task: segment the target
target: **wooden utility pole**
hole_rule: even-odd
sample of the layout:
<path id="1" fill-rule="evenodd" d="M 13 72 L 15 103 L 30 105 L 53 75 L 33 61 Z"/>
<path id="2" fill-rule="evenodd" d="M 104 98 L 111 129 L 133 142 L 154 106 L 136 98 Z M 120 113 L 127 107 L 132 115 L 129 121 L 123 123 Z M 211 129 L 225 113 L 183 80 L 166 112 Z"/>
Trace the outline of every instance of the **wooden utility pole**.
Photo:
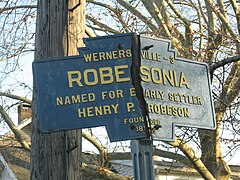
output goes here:
<path id="1" fill-rule="evenodd" d="M 77 47 L 83 46 L 82 37 L 84 36 L 85 28 L 85 0 L 38 0 L 36 35 L 35 48 L 35 60 L 43 60 L 49 58 L 54 58 L 73 55 L 77 55 Z M 34 95 L 33 93 L 33 103 L 32 126 L 31 160 L 31 180 L 42 180 L 40 179 L 48 180 L 76 180 L 81 179 L 81 141 L 81 130 L 76 130 L 65 132 L 46 134 L 42 134 L 39 129 L 38 112 Z M 38 91 L 34 86 L 34 92 Z"/>

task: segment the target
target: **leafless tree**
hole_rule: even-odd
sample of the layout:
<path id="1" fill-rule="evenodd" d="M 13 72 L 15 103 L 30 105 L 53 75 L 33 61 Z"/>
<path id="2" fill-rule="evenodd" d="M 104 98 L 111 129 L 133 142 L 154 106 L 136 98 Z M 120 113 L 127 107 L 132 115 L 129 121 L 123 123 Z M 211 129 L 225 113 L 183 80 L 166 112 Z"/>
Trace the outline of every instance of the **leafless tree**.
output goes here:
<path id="1" fill-rule="evenodd" d="M 89 5 L 88 8 L 96 8 L 100 10 L 87 14 L 88 26 L 93 29 L 96 35 L 103 31 L 107 34 L 116 33 L 136 32 L 152 36 L 164 38 L 171 40 L 174 48 L 178 52 L 178 56 L 199 61 L 203 61 L 209 64 L 212 79 L 213 89 L 213 94 L 217 124 L 217 128 L 215 131 L 203 130 L 189 130 L 185 128 L 181 128 L 178 132 L 178 137 L 175 142 L 168 143 L 169 145 L 179 148 L 192 163 L 201 175 L 207 179 L 228 179 L 231 173 L 231 170 L 225 161 L 224 157 L 231 152 L 236 151 L 239 147 L 239 126 L 237 125 L 239 121 L 239 84 L 240 80 L 239 76 L 240 52 L 240 29 L 239 2 L 232 0 L 227 1 L 217 0 L 216 2 L 211 0 L 186 0 L 182 1 L 162 0 L 153 0 L 129 1 L 117 0 L 110 3 L 105 3 L 93 0 L 88 0 Z M 226 152 L 222 152 L 221 147 L 221 143 L 228 143 L 229 150 Z M 194 152 L 199 148 L 201 149 L 201 157 L 197 158 Z M 195 144 L 195 149 L 188 144 Z"/>
<path id="2" fill-rule="evenodd" d="M 106 2 L 94 0 L 88 0 L 86 7 L 86 16 L 87 20 L 86 27 L 86 34 L 91 37 L 106 34 L 110 34 L 136 32 L 140 34 L 168 39 L 172 41 L 173 48 L 178 52 L 178 56 L 194 60 L 205 62 L 209 64 L 212 80 L 212 89 L 215 108 L 215 114 L 217 122 L 217 127 L 216 131 L 184 128 L 177 129 L 177 138 L 175 142 L 161 143 L 157 143 L 157 147 L 166 148 L 175 148 L 180 149 L 180 154 L 157 150 L 154 152 L 160 156 L 173 158 L 186 164 L 195 167 L 202 176 L 207 179 L 230 179 L 231 171 L 226 161 L 226 157 L 234 156 L 234 152 L 239 150 L 239 117 L 240 63 L 240 6 L 239 1 L 233 0 L 218 0 L 214 1 L 210 0 L 185 0 L 181 1 L 173 0 L 139 0 L 135 1 L 113 0 Z M 36 6 L 35 1 L 16 1 L 13 0 L 0 2 L 1 44 L 0 48 L 1 70 L 1 80 L 5 78 L 11 72 L 15 71 L 19 67 L 17 61 L 22 53 L 27 53 L 33 49 L 32 44 L 34 36 L 34 29 L 31 25 L 35 23 Z M 1 95 L 3 100 L 1 104 L 4 110 L 7 111 L 13 106 L 5 104 L 5 98 L 11 96 L 11 90 L 4 90 Z M 106 154 L 102 147 L 90 136 L 86 134 L 85 137 L 94 143 L 102 154 Z M 228 149 L 222 152 L 221 146 L 225 144 Z M 197 157 L 196 153 L 200 148 L 201 156 Z M 21 98 L 17 101 L 23 101 Z"/>

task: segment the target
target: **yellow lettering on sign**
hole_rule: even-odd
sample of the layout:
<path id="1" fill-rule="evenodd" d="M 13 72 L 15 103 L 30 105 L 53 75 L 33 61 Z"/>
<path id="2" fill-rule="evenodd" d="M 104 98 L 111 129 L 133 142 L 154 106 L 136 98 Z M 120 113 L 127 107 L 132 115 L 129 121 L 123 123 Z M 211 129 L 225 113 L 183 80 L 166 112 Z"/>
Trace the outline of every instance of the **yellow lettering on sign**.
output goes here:
<path id="1" fill-rule="evenodd" d="M 130 111 L 134 112 L 135 111 L 134 104 L 135 103 L 129 102 L 127 104 L 127 112 L 132 112 Z"/>
<path id="2" fill-rule="evenodd" d="M 160 53 L 156 53 L 150 52 L 146 50 L 141 50 L 141 57 L 144 59 L 148 60 L 159 61 L 160 63 L 161 59 L 160 60 L 161 56 Z"/>
<path id="3" fill-rule="evenodd" d="M 90 62 L 94 61 L 95 62 L 105 60 L 112 60 L 117 59 L 128 58 L 132 57 L 132 54 L 131 49 L 127 49 L 125 50 L 117 50 L 106 52 L 97 52 L 89 54 L 84 54 L 83 56 L 85 60 L 85 62 Z"/>
<path id="4" fill-rule="evenodd" d="M 149 71 L 149 67 L 145 66 L 142 66 L 141 65 L 140 70 L 142 77 L 141 76 L 142 80 L 142 81 L 146 82 L 150 82 L 150 75 L 148 71 Z"/>
<path id="5" fill-rule="evenodd" d="M 164 96 L 164 91 L 153 90 L 147 89 L 144 91 L 144 95 L 146 98 L 157 99 L 163 100 Z"/>
<path id="6" fill-rule="evenodd" d="M 168 95 L 168 99 L 171 101 L 183 103 L 188 104 L 198 105 L 202 105 L 203 101 L 202 97 L 198 96 L 194 96 L 185 94 L 173 93 L 169 92 Z"/>
<path id="7" fill-rule="evenodd" d="M 103 114 L 102 106 L 96 106 L 95 108 L 95 112 L 96 116 L 102 116 Z"/>
<path id="8" fill-rule="evenodd" d="M 77 85 L 80 87 L 83 86 L 81 82 L 80 83 L 81 78 L 81 74 L 80 71 L 68 71 L 68 83 L 69 87 L 73 87 L 73 84 L 74 82 L 78 84 Z"/>
<path id="9" fill-rule="evenodd" d="M 125 58 L 125 51 L 124 50 L 120 50 L 118 51 L 119 55 L 120 60 L 121 58 Z"/>
<path id="10" fill-rule="evenodd" d="M 137 126 L 135 127 L 137 132 L 141 132 L 145 131 L 145 126 Z"/>
<path id="11" fill-rule="evenodd" d="M 123 98 L 123 90 L 112 90 L 110 91 L 104 91 L 100 94 L 102 94 L 102 100 L 111 99 L 119 98 Z"/>
<path id="12" fill-rule="evenodd" d="M 85 85 L 89 86 L 93 86 L 99 84 L 110 84 L 114 82 L 114 81 L 118 83 L 131 81 L 130 80 L 130 79 L 128 71 L 129 68 L 128 65 L 117 65 L 119 66 L 109 67 L 102 67 L 98 69 L 87 69 L 82 72 L 80 71 L 69 71 L 67 72 L 68 76 L 68 87 L 71 88 L 75 86 L 81 87 Z"/>
<path id="13" fill-rule="evenodd" d="M 116 78 L 116 82 L 125 82 L 130 81 L 130 77 L 124 77 L 125 72 L 124 69 L 128 69 L 128 65 L 120 65 L 118 66 L 114 66 L 115 74 Z"/>
<path id="14" fill-rule="evenodd" d="M 117 105 L 111 105 L 111 106 L 115 115 L 116 113 L 117 115 L 118 111 L 119 104 L 115 104 Z"/>
<path id="15" fill-rule="evenodd" d="M 104 52 L 99 52 L 99 59 L 102 60 L 107 59 L 104 57 L 106 57 Z"/>
<path id="16" fill-rule="evenodd" d="M 96 97 L 94 93 L 87 93 L 89 94 L 84 94 L 72 95 L 71 98 L 69 96 L 61 97 L 57 97 L 56 100 L 56 104 L 57 106 L 62 105 L 60 106 L 64 105 L 77 104 L 81 103 L 92 102 L 96 100 Z"/>
<path id="17" fill-rule="evenodd" d="M 106 60 L 113 59 L 112 52 L 106 52 Z M 105 60 L 105 59 L 104 58 L 104 60 Z"/>
<path id="18" fill-rule="evenodd" d="M 94 69 L 86 69 L 84 72 L 84 81 L 86 85 L 91 86 L 96 85 L 98 82 L 98 78 L 97 71 Z M 89 77 L 93 77 L 93 80 L 91 81 L 90 82 Z"/>
<path id="19" fill-rule="evenodd" d="M 73 104 L 77 104 L 80 103 L 80 95 L 76 95 L 78 96 L 72 96 L 72 102 Z"/>
<path id="20" fill-rule="evenodd" d="M 184 73 L 185 72 L 180 72 L 179 74 L 174 70 L 167 70 L 156 67 L 152 67 L 150 68 L 146 66 L 141 66 L 140 68 L 140 72 L 141 78 L 143 82 L 152 82 L 156 84 L 160 84 L 173 86 L 182 88 L 184 86 L 189 89 L 190 89 L 190 86 Z"/>
<path id="21" fill-rule="evenodd" d="M 175 85 L 174 79 L 175 81 L 175 79 L 173 75 L 173 71 L 171 70 L 166 71 L 165 69 L 162 69 L 162 73 L 163 83 L 165 86 L 167 83 L 167 82 L 172 86 L 176 86 L 177 87 L 177 85 Z"/>
<path id="22" fill-rule="evenodd" d="M 93 107 L 88 107 L 87 110 L 87 117 L 93 117 L 95 115 L 93 111 Z"/>
<path id="23" fill-rule="evenodd" d="M 185 76 L 184 72 L 182 72 L 180 76 L 180 80 L 179 87 L 182 87 L 184 84 L 189 90 L 190 88 L 190 87 Z"/>
<path id="24" fill-rule="evenodd" d="M 132 57 L 132 54 L 131 49 L 127 49 L 126 52 L 126 57 L 128 57 L 128 58 Z"/>
<path id="25" fill-rule="evenodd" d="M 161 84 L 162 83 L 162 79 L 161 72 L 159 68 L 153 68 L 155 67 L 151 68 L 151 74 L 153 74 L 152 79 L 152 81 L 156 84 Z"/>
<path id="26" fill-rule="evenodd" d="M 91 62 L 92 54 L 84 54 L 84 58 L 86 62 Z"/>
<path id="27" fill-rule="evenodd" d="M 113 83 L 114 79 L 113 78 L 113 72 L 111 67 L 102 67 L 104 68 L 99 68 L 99 69 L 101 84 L 108 84 Z"/>
<path id="28" fill-rule="evenodd" d="M 119 59 L 118 56 L 117 52 L 118 54 L 118 51 L 112 51 L 113 57 L 113 59 Z"/>
<path id="29" fill-rule="evenodd" d="M 150 120 L 150 124 L 153 125 L 161 125 L 161 121 L 158 119 L 148 119 Z"/>
<path id="30" fill-rule="evenodd" d="M 109 105 L 95 106 L 82 108 L 78 108 L 77 112 L 78 116 L 78 118 L 85 118 L 97 116 L 109 115 L 113 114 L 117 114 L 118 112 L 119 104 L 111 104 Z"/>
<path id="31" fill-rule="evenodd" d="M 129 93 L 130 91 L 130 96 L 136 96 L 136 93 L 135 88 L 130 88 Z"/>
<path id="32" fill-rule="evenodd" d="M 98 54 L 97 53 L 93 53 L 93 61 L 99 61 Z"/>
<path id="33" fill-rule="evenodd" d="M 151 113 L 164 115 L 173 116 L 184 117 L 188 118 L 190 117 L 190 113 L 189 108 L 182 107 L 178 107 L 165 105 L 155 104 L 150 104 L 149 102 L 148 107 L 148 112 Z"/>
<path id="34" fill-rule="evenodd" d="M 129 124 L 136 123 L 140 123 L 144 122 L 144 117 L 134 117 L 132 118 L 124 118 L 124 121 L 123 119 L 124 124 L 131 123 Z"/>
<path id="35" fill-rule="evenodd" d="M 71 104 L 71 102 L 69 96 L 66 96 L 65 99 L 65 104 Z"/>

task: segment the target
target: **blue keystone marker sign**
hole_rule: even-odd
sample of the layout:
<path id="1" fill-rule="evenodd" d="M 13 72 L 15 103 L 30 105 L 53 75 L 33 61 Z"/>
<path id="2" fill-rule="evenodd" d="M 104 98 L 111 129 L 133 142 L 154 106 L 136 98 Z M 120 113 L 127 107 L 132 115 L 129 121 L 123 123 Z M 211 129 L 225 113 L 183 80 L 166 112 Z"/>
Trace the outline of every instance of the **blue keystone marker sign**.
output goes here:
<path id="1" fill-rule="evenodd" d="M 85 39 L 85 48 L 79 48 L 79 56 L 67 57 L 59 59 L 38 60 L 33 62 L 33 72 L 36 88 L 36 98 L 40 124 L 40 128 L 42 132 L 51 132 L 83 128 L 87 128 L 101 126 L 105 126 L 111 141 L 117 141 L 131 139 L 146 138 L 150 136 L 149 132 L 152 132 L 151 136 L 156 140 L 172 141 L 175 137 L 174 126 L 180 126 L 195 127 L 205 129 L 214 129 L 216 125 L 214 117 L 214 110 L 211 95 L 208 67 L 206 64 L 177 57 L 175 51 L 171 49 L 171 45 L 170 41 L 140 36 L 133 34 L 120 34 L 122 35 L 107 36 Z"/>
<path id="2" fill-rule="evenodd" d="M 37 90 L 36 94 L 40 123 L 40 128 L 42 132 L 50 132 L 75 129 L 101 126 L 105 126 L 111 141 L 115 141 L 147 137 L 144 128 L 145 123 L 143 117 L 132 81 L 130 69 L 132 65 L 132 34 L 119 35 L 103 37 L 91 38 L 85 39 L 85 47 L 79 49 L 79 56 L 67 57 L 60 59 L 54 59 L 38 61 L 34 61 L 33 66 L 33 73 Z"/>
<path id="3" fill-rule="evenodd" d="M 172 50 L 170 41 L 145 37 L 140 37 L 141 51 L 141 67 L 140 71 L 142 80 L 141 84 L 143 89 L 144 97 L 147 103 L 148 115 L 151 123 L 151 127 L 154 127 L 152 133 L 153 139 L 158 140 L 173 141 L 175 137 L 174 129 L 175 125 L 180 126 L 193 127 L 205 129 L 215 129 L 216 125 L 214 114 L 214 109 L 211 96 L 211 89 L 207 64 L 180 58 L 176 56 L 176 52 Z M 160 126 L 153 125 L 155 122 L 159 122 Z"/>

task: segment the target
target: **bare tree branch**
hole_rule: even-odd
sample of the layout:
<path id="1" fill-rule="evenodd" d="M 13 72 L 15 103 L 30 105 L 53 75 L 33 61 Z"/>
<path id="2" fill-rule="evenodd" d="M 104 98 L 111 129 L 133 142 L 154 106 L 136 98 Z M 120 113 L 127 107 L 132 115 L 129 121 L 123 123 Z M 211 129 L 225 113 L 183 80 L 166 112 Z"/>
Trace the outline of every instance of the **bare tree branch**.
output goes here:
<path id="1" fill-rule="evenodd" d="M 160 157 L 172 159 L 182 163 L 190 167 L 194 166 L 193 165 L 189 159 L 182 155 L 175 153 L 167 151 L 162 150 L 157 148 L 154 148 L 154 156 L 158 156 Z M 132 159 L 131 157 L 131 153 L 129 152 L 112 152 L 111 154 L 110 152 L 108 156 L 110 161 L 113 160 L 128 160 Z"/>
<path id="2" fill-rule="evenodd" d="M 218 9 L 216 5 L 211 1 L 213 0 L 206 0 L 211 8 L 217 15 L 221 21 L 227 29 L 230 34 L 234 40 L 238 43 L 240 43 L 240 39 L 238 35 L 236 34 L 235 33 L 231 26 L 229 22 L 224 16 Z"/>
<path id="3" fill-rule="evenodd" d="M 147 0 L 142 0 L 142 4 L 143 3 L 145 7 L 154 19 L 158 25 L 158 26 L 163 28 L 163 37 L 167 38 L 172 41 L 173 45 L 176 49 L 180 55 L 181 56 L 186 57 L 186 52 L 184 50 L 183 46 L 182 46 L 180 41 L 174 36 L 173 35 L 174 29 L 172 29 L 170 25 L 169 27 L 166 22 L 166 21 L 162 15 L 155 2 Z"/>
<path id="4" fill-rule="evenodd" d="M 18 129 L 12 121 L 12 120 L 7 113 L 0 104 L 0 113 L 2 116 L 2 117 L 8 125 L 10 129 L 11 129 L 14 134 L 16 138 L 23 148 L 30 151 L 30 144 L 25 140 L 23 136 L 24 132 Z"/>
<path id="5" fill-rule="evenodd" d="M 85 26 L 85 33 L 90 37 L 96 37 L 96 35 L 92 30 L 91 28 L 86 25 Z"/>
<path id="6" fill-rule="evenodd" d="M 197 12 L 199 28 L 199 32 L 196 32 L 199 34 L 200 38 L 199 37 L 198 51 L 196 55 L 196 60 L 201 61 L 202 59 L 203 43 L 204 39 L 203 30 L 203 20 L 204 16 L 202 10 L 202 8 L 201 7 L 198 7 L 195 5 L 196 4 L 191 1 L 193 0 L 190 0 L 190 2 L 192 6 L 196 11 Z M 198 0 L 199 6 L 201 6 L 201 3 L 199 3 L 199 0 Z"/>
<path id="7" fill-rule="evenodd" d="M 166 158 L 172 159 L 180 162 L 190 167 L 194 166 L 193 165 L 189 159 L 182 155 L 175 153 L 167 151 L 162 150 L 160 149 L 154 148 L 154 155 L 157 156 L 161 157 Z"/>
<path id="8" fill-rule="evenodd" d="M 100 164 L 103 164 L 101 165 L 107 164 L 109 160 L 108 153 L 102 144 L 99 143 L 96 138 L 93 137 L 83 132 L 82 131 L 82 136 L 86 139 L 93 145 L 97 148 L 100 154 Z"/>
<path id="9" fill-rule="evenodd" d="M 238 32 L 240 35 L 240 10 L 239 6 L 238 6 L 236 1 L 234 0 L 230 0 L 230 2 L 232 6 L 236 16 L 235 15 L 237 23 Z M 237 46 L 237 53 L 240 53 L 240 44 L 239 43 L 235 46 Z"/>
<path id="10" fill-rule="evenodd" d="M 192 59 L 193 49 L 193 29 L 191 23 L 191 21 L 184 17 L 180 11 L 178 11 L 178 10 L 172 2 L 171 0 L 167 0 L 167 2 L 170 7 L 177 16 L 183 23 L 185 26 L 185 38 L 184 47 L 188 52 L 186 58 L 191 59 Z"/>
<path id="11" fill-rule="evenodd" d="M 238 61 L 234 63 L 228 76 L 223 87 L 223 89 L 220 95 L 221 98 L 214 102 L 215 109 L 216 125 L 216 130 L 212 131 L 208 130 L 199 130 L 199 135 L 202 147 L 202 159 L 206 162 L 204 162 L 206 166 L 210 169 L 214 166 L 218 167 L 218 166 L 222 165 L 222 170 L 221 170 L 224 175 L 221 176 L 226 176 L 223 178 L 229 178 L 230 174 L 231 174 L 231 170 L 225 161 L 224 162 L 223 156 L 221 150 L 220 139 L 222 123 L 224 116 L 224 114 L 229 106 L 232 104 L 235 99 L 239 94 L 240 90 L 240 71 L 239 67 L 240 65 L 240 61 Z M 220 177 L 218 174 L 215 174 L 216 178 Z M 213 153 L 208 153 L 211 152 Z"/>
<path id="12" fill-rule="evenodd" d="M 209 2 L 206 0 L 205 1 L 206 7 L 208 20 L 207 21 L 207 26 L 208 26 L 207 30 L 208 34 L 207 41 L 207 50 L 204 57 L 204 61 L 209 64 L 211 64 L 213 60 L 214 56 L 215 53 L 219 43 L 217 43 L 221 41 L 219 40 L 216 41 L 217 35 L 216 27 L 217 19 L 216 15 L 210 7 Z M 217 36 L 220 37 L 222 36 Z"/>
<path id="13" fill-rule="evenodd" d="M 168 144 L 173 145 L 171 146 L 177 147 L 185 154 L 192 163 L 196 169 L 202 176 L 204 178 L 210 180 L 215 180 L 215 179 L 211 173 L 210 173 L 201 160 L 195 153 L 193 149 L 187 143 L 182 140 L 178 138 L 173 142 L 168 142 Z"/>
<path id="14" fill-rule="evenodd" d="M 103 144 L 101 144 L 98 142 L 97 142 L 96 138 L 95 138 L 91 136 L 86 133 L 82 132 L 82 136 L 94 145 L 98 150 L 100 154 L 107 154 L 106 150 L 105 149 L 102 145 Z"/>
<path id="15" fill-rule="evenodd" d="M 100 22 L 94 18 L 88 15 L 86 15 L 86 18 L 91 21 L 94 23 L 92 24 L 99 26 L 102 31 L 107 32 L 105 31 L 115 34 L 119 34 L 120 32 L 110 27 L 105 24 Z"/>
<path id="16" fill-rule="evenodd" d="M 88 0 L 88 2 L 89 2 L 96 5 L 101 6 L 113 12 L 116 16 L 119 21 L 122 25 L 122 26 L 125 31 L 125 32 L 129 33 L 130 32 L 130 28 L 129 30 L 128 26 L 123 19 L 121 14 L 122 14 L 120 9 L 118 8 L 114 8 L 111 6 L 107 4 L 99 2 L 92 0 Z"/>
<path id="17" fill-rule="evenodd" d="M 142 2 L 144 5 L 146 9 L 151 15 L 158 25 L 158 26 L 163 28 L 163 37 L 170 39 L 172 39 L 172 36 L 170 31 L 171 31 L 167 25 L 167 24 L 156 4 L 154 1 L 144 0 L 142 0 Z"/>
<path id="18" fill-rule="evenodd" d="M 22 101 L 29 104 L 32 104 L 32 101 L 31 100 L 21 96 L 15 95 L 8 93 L 0 92 L 0 96 L 4 96 L 9 98 Z"/>
<path id="19" fill-rule="evenodd" d="M 116 174 L 109 170 L 105 168 L 99 166 L 93 165 L 91 165 L 83 163 L 82 168 L 82 169 L 84 173 L 85 177 L 101 179 L 108 180 L 130 180 L 133 178 L 130 178 Z"/>
<path id="20" fill-rule="evenodd" d="M 5 11 L 13 10 L 18 9 L 24 9 L 35 8 L 33 9 L 37 8 L 37 5 L 19 5 L 21 6 L 16 6 L 8 7 L 0 8 L 0 14 Z"/>
<path id="21" fill-rule="evenodd" d="M 190 26 L 191 23 L 190 20 L 189 20 L 182 15 L 180 11 L 178 11 L 178 10 L 172 2 L 171 0 L 167 0 L 167 2 L 170 7 L 174 12 L 185 25 L 186 26 Z"/>
<path id="22" fill-rule="evenodd" d="M 159 30 L 159 28 L 152 23 L 150 18 L 148 18 L 145 16 L 139 11 L 131 5 L 125 1 L 123 0 L 117 0 L 117 2 L 129 11 L 133 13 L 136 16 L 143 22 L 151 29 L 153 33 L 158 34 Z"/>
<path id="23" fill-rule="evenodd" d="M 227 107 L 229 107 L 239 94 L 240 92 L 240 61 L 238 61 L 234 63 L 232 67 L 228 77 L 225 82 L 221 97 L 222 97 L 223 101 L 224 107 L 222 110 L 222 106 L 220 106 L 221 108 L 219 109 L 216 107 L 215 106 L 216 111 L 219 110 L 222 112 L 224 113 L 225 112 Z"/>
<path id="24" fill-rule="evenodd" d="M 232 56 L 234 57 L 230 57 L 217 62 L 210 66 L 210 73 L 213 74 L 214 70 L 216 70 L 218 68 L 230 63 L 235 62 L 240 60 L 240 56 Z"/>

